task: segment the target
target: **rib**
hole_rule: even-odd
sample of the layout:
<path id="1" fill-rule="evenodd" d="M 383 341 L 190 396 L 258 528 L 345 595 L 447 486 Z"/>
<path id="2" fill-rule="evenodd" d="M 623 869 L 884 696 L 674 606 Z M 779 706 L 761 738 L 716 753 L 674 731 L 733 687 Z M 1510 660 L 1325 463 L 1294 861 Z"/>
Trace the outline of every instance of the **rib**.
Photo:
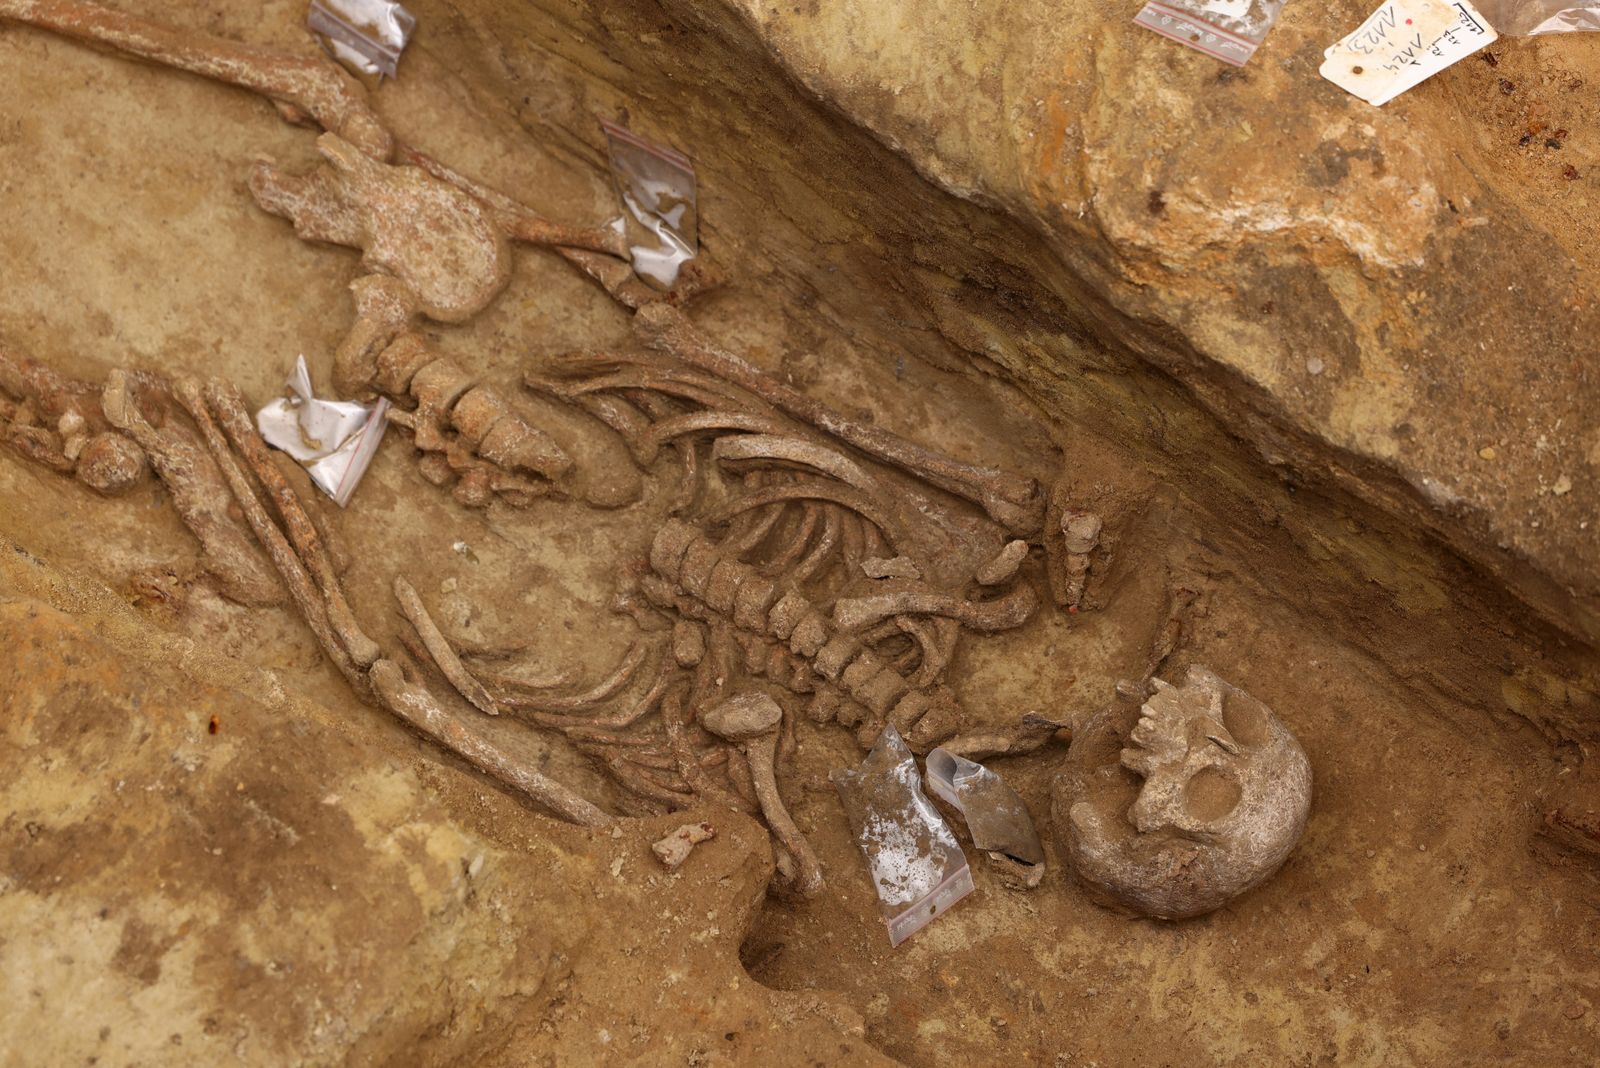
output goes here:
<path id="1" fill-rule="evenodd" d="M 514 759 L 494 742 L 466 725 L 462 720 L 445 712 L 424 686 L 407 683 L 398 665 L 391 660 L 381 659 L 372 665 L 369 674 L 375 691 L 386 708 L 442 745 L 499 781 L 514 788 L 567 821 L 586 826 L 600 826 L 613 822 L 611 817 L 566 787 Z"/>
<path id="2" fill-rule="evenodd" d="M 396 576 L 393 581 L 393 590 L 404 614 L 411 623 L 438 669 L 463 698 L 484 713 L 498 716 L 500 712 L 497 702 L 484 686 L 462 663 L 431 617 L 416 591 L 404 577 Z"/>

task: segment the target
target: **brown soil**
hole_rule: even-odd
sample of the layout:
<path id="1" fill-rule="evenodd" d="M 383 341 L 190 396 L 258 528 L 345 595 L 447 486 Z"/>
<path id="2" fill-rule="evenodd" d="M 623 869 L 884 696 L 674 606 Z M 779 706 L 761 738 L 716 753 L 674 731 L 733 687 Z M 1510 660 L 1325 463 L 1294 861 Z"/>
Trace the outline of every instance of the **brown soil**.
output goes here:
<path id="1" fill-rule="evenodd" d="M 774 262 L 759 235 L 767 222 L 735 173 L 703 166 L 708 249 L 735 281 L 692 311 L 709 332 L 815 395 L 960 456 L 1070 483 L 1119 517 L 1090 587 L 1091 612 L 1043 612 L 1018 632 L 965 642 L 954 676 L 973 726 L 1010 724 L 1029 709 L 1071 719 L 1090 713 L 1141 666 L 1174 584 L 1200 593 L 1195 623 L 1169 670 L 1204 662 L 1278 711 L 1311 755 L 1316 791 L 1308 832 L 1285 869 L 1265 886 L 1205 920 L 1165 925 L 1122 918 L 1088 903 L 1055 865 L 1037 891 L 1010 891 L 979 862 L 976 893 L 904 946 L 891 950 L 827 772 L 861 757 L 846 731 L 805 725 L 782 789 L 827 871 L 827 890 L 808 903 L 766 899 L 739 954 L 751 977 L 775 990 L 833 992 L 805 1003 L 847 1006 L 865 1020 L 865 1044 L 906 1063 L 1173 1064 L 1594 1064 L 1600 1057 L 1600 875 L 1537 839 L 1540 794 L 1577 755 L 1576 733 L 1543 711 L 1554 701 L 1578 720 L 1593 713 L 1579 689 L 1551 698 L 1563 652 L 1490 594 L 1449 587 L 1403 553 L 1377 562 L 1409 596 L 1333 620 L 1330 604 L 1361 604 L 1359 591 L 1334 593 L 1282 524 L 1316 530 L 1331 552 L 1348 552 L 1365 519 L 1336 500 L 1295 501 L 1294 488 L 1261 481 L 1240 499 L 1203 484 L 1166 484 L 1159 442 L 1109 442 L 1051 418 L 1005 384 L 955 360 L 920 360 L 887 320 L 841 323 L 796 290 L 809 261 Z M 242 178 L 256 154 L 309 164 L 312 140 L 251 96 L 0 23 L 0 262 L 6 265 L 0 332 L 21 349 L 88 378 L 125 365 L 223 374 L 263 401 L 303 351 L 319 384 L 349 319 L 353 253 L 304 243 L 249 201 Z M 580 901 L 615 929 L 506 1028 L 496 1059 L 607 1060 L 607 998 L 644 1005 L 666 956 L 652 940 L 700 896 L 771 863 L 749 827 L 691 858 L 674 897 L 661 897 L 643 844 L 680 820 L 627 824 L 630 863 L 613 871 L 604 839 L 553 827 L 354 699 L 288 610 L 243 610 L 220 599 L 200 575 L 188 535 L 154 488 L 114 501 L 0 453 L 0 533 L 85 589 L 113 590 L 116 600 L 77 599 L 73 612 L 148 660 L 185 638 L 206 651 L 200 672 L 239 701 L 271 677 L 293 707 L 421 773 L 429 805 L 507 852 L 592 858 L 550 868 L 542 899 L 558 945 L 563 902 Z M 407 442 L 393 433 L 335 528 L 352 550 L 349 597 L 380 644 L 396 645 L 390 579 L 403 572 L 454 629 L 481 639 L 533 638 L 536 669 L 600 677 L 626 648 L 634 625 L 608 609 L 618 562 L 642 551 L 673 482 L 669 464 L 648 476 L 641 504 L 607 513 L 570 500 L 469 513 L 420 478 Z M 377 99 L 401 137 L 559 218 L 593 221 L 610 214 L 609 186 L 592 150 L 561 136 L 532 137 L 506 114 L 495 86 L 453 67 L 460 24 L 435 11 L 437 51 L 424 37 Z M 512 396 L 529 359 L 627 337 L 625 316 L 554 256 L 523 250 L 509 291 L 468 325 L 438 332 L 438 345 Z M 628 1057 L 752 1063 L 721 1010 L 687 996 Z M 294 44 L 296 4 L 228 5 L 203 13 L 164 3 L 165 16 L 243 39 Z M 522 393 L 521 409 L 588 464 L 627 462 L 619 446 L 576 414 Z M 997 765 L 1048 831 L 1050 778 L 1063 753 L 1060 744 Z M 608 783 L 554 738 L 528 736 L 529 759 L 604 805 L 616 802 Z M 726 981 L 733 949 L 719 931 L 711 949 L 671 964 Z M 553 68 L 538 92 L 581 112 L 582 76 Z M 829 1063 L 866 1055 L 854 1041 L 784 1054 Z M 280 1051 L 285 1060 L 375 1056 L 369 1047 L 311 1053 L 307 1044 Z M 1379 659 L 1350 629 L 1382 635 L 1405 655 Z M 15 1044 L 29 1018 L 0 1009 L 0 1036 Z M 1235 483 L 1225 435 L 1214 429 L 1220 482 Z M 154 870 L 130 872 L 124 894 L 153 893 Z M 469 1005 L 486 993 L 455 983 L 436 996 Z M 22 914 L 0 905 L 0 954 Z M 239 847 L 270 857 L 278 843 L 240 838 Z M 782 1028 L 746 1004 L 750 1029 Z M 158 960 L 165 951 L 131 944 L 129 958 Z M 176 1045 L 142 1063 L 180 1060 Z M 88 1025 L 46 1013 L 55 1029 Z M 12 579 L 12 597 L 41 596 Z M 484 984 L 515 984 L 505 969 Z"/>

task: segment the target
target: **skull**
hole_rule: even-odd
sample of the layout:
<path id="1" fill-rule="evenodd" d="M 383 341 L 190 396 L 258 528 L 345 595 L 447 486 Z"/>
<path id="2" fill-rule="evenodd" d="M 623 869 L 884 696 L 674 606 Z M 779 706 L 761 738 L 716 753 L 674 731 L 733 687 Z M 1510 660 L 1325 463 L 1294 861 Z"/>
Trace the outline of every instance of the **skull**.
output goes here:
<path id="1" fill-rule="evenodd" d="M 1075 737 L 1066 768 L 1054 785 L 1055 823 L 1064 856 L 1079 882 L 1098 900 L 1148 916 L 1175 920 L 1209 912 L 1268 878 L 1282 865 L 1303 831 L 1311 797 L 1311 771 L 1306 755 L 1290 731 L 1266 706 L 1203 667 L 1194 666 L 1180 687 L 1155 679 L 1155 693 L 1140 707 L 1122 702 L 1099 714 Z"/>

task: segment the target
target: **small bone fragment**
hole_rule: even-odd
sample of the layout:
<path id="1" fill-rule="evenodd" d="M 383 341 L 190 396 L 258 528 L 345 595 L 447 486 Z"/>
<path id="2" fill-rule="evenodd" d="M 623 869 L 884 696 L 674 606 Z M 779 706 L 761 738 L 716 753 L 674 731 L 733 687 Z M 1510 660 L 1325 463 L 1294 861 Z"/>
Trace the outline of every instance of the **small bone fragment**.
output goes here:
<path id="1" fill-rule="evenodd" d="M 652 850 L 660 862 L 670 871 L 675 871 L 685 862 L 696 844 L 715 838 L 715 828 L 708 821 L 683 825 L 665 837 L 652 844 Z"/>
<path id="2" fill-rule="evenodd" d="M 672 645 L 674 658 L 681 667 L 692 667 L 698 664 L 705 654 L 705 635 L 702 627 L 693 621 L 680 619 L 673 626 Z"/>
<path id="3" fill-rule="evenodd" d="M 1029 549 L 1028 542 L 1018 539 L 1010 542 L 992 559 L 978 569 L 974 576 L 979 585 L 990 586 L 998 585 L 1008 581 L 1016 574 L 1022 562 L 1026 559 Z"/>
<path id="4" fill-rule="evenodd" d="M 792 888 L 802 897 L 812 897 L 823 888 L 823 874 L 815 855 L 784 806 L 778 791 L 775 767 L 779 728 L 783 715 L 781 707 L 769 696 L 757 691 L 732 696 L 701 715 L 702 725 L 712 733 L 741 745 L 748 761 L 755 791 L 768 826 L 797 864 Z"/>
<path id="5" fill-rule="evenodd" d="M 158 429 L 148 422 L 133 398 L 130 377 L 121 370 L 112 370 L 101 396 L 102 409 L 108 422 L 134 439 L 147 454 L 153 468 L 172 494 L 175 509 L 205 550 L 209 571 L 216 576 L 224 594 L 244 605 L 267 605 L 281 603 L 283 591 L 268 564 L 244 530 L 227 513 L 233 495 L 206 449 L 172 419 Z"/>
<path id="6" fill-rule="evenodd" d="M 447 640 L 432 619 L 415 590 L 403 577 L 395 576 L 393 588 L 405 616 L 410 621 L 441 672 L 456 690 L 475 707 L 489 715 L 499 715 L 499 707 L 487 690 L 461 662 Z"/>
<path id="7" fill-rule="evenodd" d="M 407 683 L 398 665 L 392 661 L 381 659 L 373 664 L 369 674 L 375 690 L 386 707 L 448 749 L 500 781 L 518 790 L 567 821 L 588 826 L 598 826 L 613 822 L 611 817 L 564 786 L 514 760 L 494 742 L 469 728 L 465 723 L 440 707 L 424 686 Z"/>
<path id="8" fill-rule="evenodd" d="M 735 384 L 801 420 L 885 462 L 909 471 L 930 483 L 979 504 L 994 519 L 1013 532 L 1022 536 L 1036 535 L 1041 528 L 1045 503 L 1037 481 L 997 469 L 967 464 L 918 445 L 880 428 L 854 422 L 819 402 L 787 386 L 741 359 L 712 345 L 679 310 L 656 302 L 641 307 L 634 316 L 635 328 L 646 344 Z"/>
<path id="9" fill-rule="evenodd" d="M 908 556 L 903 555 L 890 559 L 879 557 L 869 557 L 862 562 L 862 571 L 869 578 L 881 580 L 890 578 L 920 580 L 921 574 L 914 560 Z"/>
<path id="10" fill-rule="evenodd" d="M 104 432 L 89 438 L 76 460 L 76 476 L 92 489 L 105 495 L 113 495 L 126 491 L 139 482 L 147 469 L 145 453 L 131 440 L 118 433 Z"/>

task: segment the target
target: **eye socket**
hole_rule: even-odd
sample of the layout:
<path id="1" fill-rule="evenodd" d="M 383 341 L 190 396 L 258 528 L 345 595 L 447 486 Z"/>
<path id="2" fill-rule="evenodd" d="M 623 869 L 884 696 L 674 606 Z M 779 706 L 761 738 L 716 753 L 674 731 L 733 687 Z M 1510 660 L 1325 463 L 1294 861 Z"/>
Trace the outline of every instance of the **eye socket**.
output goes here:
<path id="1" fill-rule="evenodd" d="M 1215 767 L 1206 767 L 1190 778 L 1185 785 L 1183 799 L 1184 809 L 1189 816 L 1197 821 L 1212 822 L 1225 818 L 1237 805 L 1241 797 L 1241 790 L 1234 778 Z"/>
<path id="2" fill-rule="evenodd" d="M 1223 711 L 1223 724 L 1238 744 L 1247 749 L 1264 746 L 1269 742 L 1271 735 L 1266 709 L 1253 699 L 1241 693 L 1235 693 L 1226 701 Z"/>

